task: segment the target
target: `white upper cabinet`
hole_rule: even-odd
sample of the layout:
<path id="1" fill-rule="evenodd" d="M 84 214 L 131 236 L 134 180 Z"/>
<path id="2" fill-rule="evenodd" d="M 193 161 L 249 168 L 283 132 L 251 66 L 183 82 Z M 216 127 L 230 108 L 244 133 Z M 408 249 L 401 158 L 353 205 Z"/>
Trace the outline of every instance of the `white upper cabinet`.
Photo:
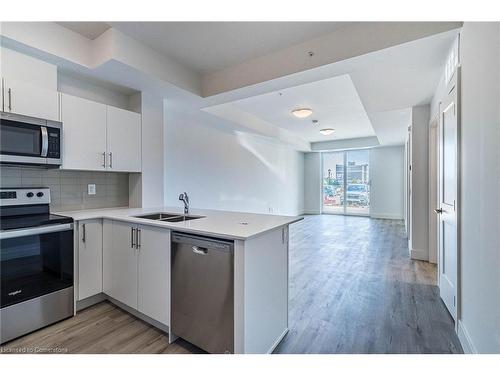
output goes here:
<path id="1" fill-rule="evenodd" d="M 107 106 L 107 117 L 108 169 L 114 171 L 141 172 L 141 115 L 137 113 L 121 109 L 115 107 Z"/>
<path id="2" fill-rule="evenodd" d="M 4 78 L 4 106 L 3 110 L 6 112 L 56 121 L 59 121 L 59 97 L 58 92 L 29 84 L 21 81 L 8 78 Z"/>
<path id="3" fill-rule="evenodd" d="M 61 96 L 61 119 L 63 123 L 63 138 L 62 157 L 63 163 L 62 168 L 66 169 L 87 170 L 106 170 L 106 105 L 62 93 Z"/>
<path id="4" fill-rule="evenodd" d="M 61 117 L 63 124 L 63 169 L 86 170 L 101 170 L 125 172 L 141 172 L 141 115 L 137 113 L 95 102 L 66 94 L 61 93 Z"/>
<path id="5" fill-rule="evenodd" d="M 57 68 L 56 66 L 6 48 L 1 48 L 1 59 L 3 86 L 3 105 L 2 110 L 6 112 L 59 121 L 59 95 L 57 91 Z"/>

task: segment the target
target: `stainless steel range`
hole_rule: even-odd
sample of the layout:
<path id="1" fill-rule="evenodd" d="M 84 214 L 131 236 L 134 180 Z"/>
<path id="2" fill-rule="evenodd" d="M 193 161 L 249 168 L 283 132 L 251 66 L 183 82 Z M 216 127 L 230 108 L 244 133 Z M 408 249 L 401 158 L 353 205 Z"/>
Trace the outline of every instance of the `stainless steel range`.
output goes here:
<path id="1" fill-rule="evenodd" d="M 0 193 L 0 249 L 1 277 L 0 344 L 74 315 L 73 288 L 73 219 L 49 213 L 50 193 L 49 188 L 1 188 Z"/>

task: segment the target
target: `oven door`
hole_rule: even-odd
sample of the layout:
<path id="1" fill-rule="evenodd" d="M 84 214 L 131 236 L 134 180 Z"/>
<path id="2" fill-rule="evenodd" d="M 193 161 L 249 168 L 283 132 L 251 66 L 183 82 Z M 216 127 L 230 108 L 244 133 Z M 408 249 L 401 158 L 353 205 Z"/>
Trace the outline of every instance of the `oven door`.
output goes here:
<path id="1" fill-rule="evenodd" d="M 73 286 L 73 224 L 67 223 L 46 226 L 5 231 L 0 233 L 1 293 L 1 308 L 25 301 L 66 288 Z"/>
<path id="2" fill-rule="evenodd" d="M 13 163 L 46 164 L 49 142 L 46 120 L 33 118 L 24 116 L 1 113 L 0 134 L 0 154 L 2 162 Z"/>

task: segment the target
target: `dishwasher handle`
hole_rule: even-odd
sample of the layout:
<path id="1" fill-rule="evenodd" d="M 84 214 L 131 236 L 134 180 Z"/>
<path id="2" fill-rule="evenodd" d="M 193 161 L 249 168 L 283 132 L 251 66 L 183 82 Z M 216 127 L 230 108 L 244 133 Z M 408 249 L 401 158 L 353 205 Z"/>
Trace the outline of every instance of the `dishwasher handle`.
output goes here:
<path id="1" fill-rule="evenodd" d="M 174 232 L 172 236 L 171 240 L 173 244 L 180 244 L 189 245 L 188 249 L 190 248 L 193 252 L 202 255 L 206 255 L 210 251 L 214 250 L 216 251 L 220 251 L 232 254 L 234 251 L 234 241 L 212 238 L 200 236 Z"/>
<path id="2" fill-rule="evenodd" d="M 193 246 L 192 247 L 192 251 L 197 254 L 202 255 L 207 255 L 209 249 L 201 247 L 195 245 Z"/>

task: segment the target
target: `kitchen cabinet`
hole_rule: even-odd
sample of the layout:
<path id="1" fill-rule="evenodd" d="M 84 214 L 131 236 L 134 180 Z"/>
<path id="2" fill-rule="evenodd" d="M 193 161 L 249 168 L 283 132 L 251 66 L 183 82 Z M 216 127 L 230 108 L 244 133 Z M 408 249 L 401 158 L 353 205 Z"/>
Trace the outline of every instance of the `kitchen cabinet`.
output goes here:
<path id="1" fill-rule="evenodd" d="M 166 325 L 169 325 L 170 317 L 170 310 L 169 306 L 170 296 L 170 230 L 151 226 L 139 226 L 138 239 L 139 244 L 138 259 L 138 310 L 142 313 Z"/>
<path id="2" fill-rule="evenodd" d="M 149 226 L 145 226 L 116 221 L 108 221 L 110 229 L 105 234 L 109 234 L 109 238 L 104 239 L 105 244 L 103 256 L 103 292 L 116 300 L 168 326 L 170 309 L 169 305 L 170 297 L 170 231 L 167 229 Z"/>
<path id="3" fill-rule="evenodd" d="M 99 103 L 62 93 L 61 98 L 61 116 L 63 124 L 63 169 L 128 172 L 141 172 L 141 115 L 137 113 Z"/>
<path id="4" fill-rule="evenodd" d="M 62 148 L 63 156 L 63 169 L 89 170 L 106 170 L 106 105 L 66 94 L 61 93 L 61 117 L 63 124 L 63 144 Z"/>
<path id="5" fill-rule="evenodd" d="M 103 237 L 102 224 L 102 220 L 98 219 L 81 221 L 78 224 L 78 299 L 79 301 L 102 292 L 102 277 L 103 245 L 102 241 Z"/>
<path id="6" fill-rule="evenodd" d="M 19 80 L 10 78 L 3 78 L 3 112 L 19 114 L 32 117 L 36 117 L 55 121 L 59 121 L 59 92 L 42 87 L 29 84 Z"/>
<path id="7" fill-rule="evenodd" d="M 107 138 L 108 170 L 118 171 L 141 172 L 141 115 L 133 112 L 114 107 L 107 106 Z"/>
<path id="8" fill-rule="evenodd" d="M 104 224 L 110 226 L 109 230 L 104 232 L 106 236 L 108 233 L 110 238 L 105 238 L 103 252 L 103 292 L 113 298 L 121 302 L 134 309 L 137 309 L 137 295 L 138 291 L 137 287 L 138 279 L 137 254 L 138 250 L 135 247 L 135 236 L 136 226 L 125 222 L 116 221 L 112 221 Z"/>

